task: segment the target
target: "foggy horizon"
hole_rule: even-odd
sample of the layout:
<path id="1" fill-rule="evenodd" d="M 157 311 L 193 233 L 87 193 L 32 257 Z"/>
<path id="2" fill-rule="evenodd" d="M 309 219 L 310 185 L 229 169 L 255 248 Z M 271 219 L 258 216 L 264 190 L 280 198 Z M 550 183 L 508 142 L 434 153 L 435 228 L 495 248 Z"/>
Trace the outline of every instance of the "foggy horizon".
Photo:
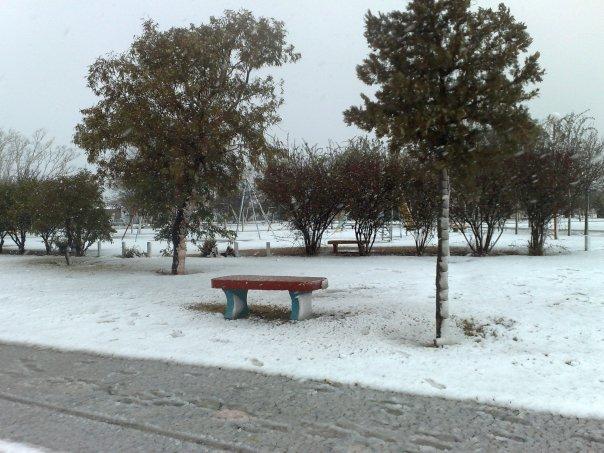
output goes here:
<path id="1" fill-rule="evenodd" d="M 0 27 L 3 45 L 0 51 L 0 128 L 13 129 L 28 135 L 41 127 L 60 144 L 71 145 L 74 127 L 81 119 L 80 109 L 92 106 L 96 101 L 86 82 L 88 67 L 96 58 L 111 53 L 120 53 L 129 48 L 134 36 L 141 34 L 143 20 L 151 18 L 163 29 L 207 22 L 210 15 L 219 16 L 226 9 L 248 9 L 258 16 L 272 17 L 284 21 L 291 42 L 302 55 L 300 62 L 273 69 L 273 73 L 284 80 L 284 104 L 280 110 L 282 121 L 274 130 L 277 136 L 321 145 L 331 141 L 342 141 L 364 132 L 344 124 L 342 113 L 348 106 L 360 104 L 360 92 L 370 92 L 356 77 L 355 68 L 368 53 L 364 33 L 364 14 L 369 9 L 375 12 L 404 9 L 406 2 L 390 0 L 368 1 L 333 1 L 328 4 L 315 0 L 303 3 L 261 1 L 173 1 L 170 5 L 157 1 L 144 3 L 91 1 L 79 2 L 65 0 L 52 2 L 0 0 Z M 536 0 L 532 1 L 510 0 L 505 3 L 516 17 L 525 23 L 534 41 L 531 51 L 541 51 L 541 63 L 546 72 L 538 98 L 528 103 L 533 116 L 541 120 L 549 114 L 588 111 L 600 133 L 604 133 L 604 97 L 598 83 L 604 70 L 604 59 L 599 58 L 604 32 L 597 24 L 604 17 L 602 5 L 596 0 L 583 0 L 580 7 L 561 0 Z M 475 5 L 497 7 L 498 1 L 480 0 Z"/>

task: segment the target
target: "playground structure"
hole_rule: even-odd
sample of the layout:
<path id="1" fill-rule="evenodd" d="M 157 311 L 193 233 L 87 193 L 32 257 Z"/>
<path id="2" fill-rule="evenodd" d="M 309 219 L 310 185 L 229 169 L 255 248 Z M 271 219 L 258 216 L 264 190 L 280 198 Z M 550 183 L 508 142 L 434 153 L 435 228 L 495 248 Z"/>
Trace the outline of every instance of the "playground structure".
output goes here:
<path id="1" fill-rule="evenodd" d="M 243 232 L 245 224 L 251 219 L 255 225 L 259 239 L 263 239 L 261 237 L 259 221 L 256 210 L 257 207 L 262 218 L 260 219 L 267 223 L 267 231 L 272 231 L 272 220 L 267 215 L 258 197 L 253 184 L 247 179 L 245 178 L 238 215 L 231 205 L 231 210 L 236 220 L 235 235 L 239 232 Z"/>

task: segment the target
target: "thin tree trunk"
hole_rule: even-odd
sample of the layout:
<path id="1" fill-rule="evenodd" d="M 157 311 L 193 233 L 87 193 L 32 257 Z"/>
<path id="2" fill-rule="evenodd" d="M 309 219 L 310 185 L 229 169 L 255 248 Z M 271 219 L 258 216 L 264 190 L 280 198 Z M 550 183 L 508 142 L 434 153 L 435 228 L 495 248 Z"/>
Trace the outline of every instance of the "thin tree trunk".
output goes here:
<path id="1" fill-rule="evenodd" d="M 48 230 L 46 233 L 42 233 L 41 236 L 42 237 L 45 248 L 46 254 L 49 255 L 52 253 L 52 237 L 55 232 L 56 231 L 52 231 L 48 232 Z"/>
<path id="2" fill-rule="evenodd" d="M 520 212 L 516 211 L 515 216 L 515 235 L 518 235 L 518 231 L 519 217 L 519 213 Z"/>
<path id="3" fill-rule="evenodd" d="M 0 254 L 4 253 L 3 252 L 3 247 L 5 240 L 5 238 L 8 233 L 5 232 L 5 233 L 0 234 Z"/>
<path id="4" fill-rule="evenodd" d="M 449 205 L 450 195 L 449 176 L 446 168 L 442 168 L 440 178 L 440 213 L 438 221 L 438 252 L 436 272 L 436 334 L 435 345 L 439 345 L 439 340 L 446 336 L 448 331 L 449 312 L 448 297 L 448 264 L 450 252 L 449 245 Z"/>
<path id="5" fill-rule="evenodd" d="M 179 208 L 177 211 L 176 217 L 172 226 L 171 237 L 173 249 L 173 258 L 171 272 L 174 275 L 181 275 L 185 273 L 186 245 L 186 233 L 184 213 L 184 208 Z"/>

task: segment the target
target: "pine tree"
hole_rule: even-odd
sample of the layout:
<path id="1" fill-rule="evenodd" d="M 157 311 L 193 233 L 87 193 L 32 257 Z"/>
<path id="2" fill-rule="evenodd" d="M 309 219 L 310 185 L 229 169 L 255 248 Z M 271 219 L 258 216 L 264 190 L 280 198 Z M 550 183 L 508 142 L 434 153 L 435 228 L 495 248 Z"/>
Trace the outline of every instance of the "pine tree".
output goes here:
<path id="1" fill-rule="evenodd" d="M 472 7 L 471 0 L 411 0 L 405 10 L 376 15 L 367 12 L 365 36 L 371 50 L 369 55 L 357 69 L 358 76 L 366 84 L 377 88 L 374 97 L 362 95 L 363 106 L 349 108 L 345 113 L 345 120 L 366 130 L 374 131 L 378 137 L 388 137 L 393 151 L 411 145 L 426 159 L 434 160 L 440 174 L 440 213 L 438 221 L 438 253 L 436 283 L 436 344 L 446 335 L 448 317 L 449 195 L 449 167 L 462 164 L 471 158 L 472 143 L 482 128 L 489 127 L 499 131 L 514 131 L 529 123 L 528 110 L 522 103 L 536 96 L 538 91 L 533 85 L 541 80 L 543 73 L 538 62 L 539 53 L 525 55 L 532 41 L 524 24 L 517 21 L 502 3 L 497 10 Z"/>

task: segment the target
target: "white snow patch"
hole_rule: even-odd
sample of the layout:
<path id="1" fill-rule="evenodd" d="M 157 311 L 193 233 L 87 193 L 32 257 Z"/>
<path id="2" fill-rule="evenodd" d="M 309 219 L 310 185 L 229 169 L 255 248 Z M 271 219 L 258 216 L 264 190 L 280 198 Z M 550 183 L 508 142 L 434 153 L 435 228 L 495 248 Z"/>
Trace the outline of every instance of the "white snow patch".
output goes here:
<path id="1" fill-rule="evenodd" d="M 49 452 L 49 450 L 44 450 L 21 443 L 18 443 L 10 441 L 2 440 L 0 438 L 0 453 L 40 453 Z"/>
<path id="2" fill-rule="evenodd" d="M 173 277 L 156 272 L 170 268 L 170 259 L 161 257 L 125 259 L 115 257 L 120 247 L 118 240 L 102 258 L 76 258 L 69 268 L 61 257 L 0 256 L 0 340 L 123 355 L 245 369 L 304 378 L 325 379 L 417 394 L 467 399 L 566 414 L 604 418 L 604 242 L 604 236 L 593 236 L 593 252 L 582 252 L 582 236 L 562 237 L 547 250 L 552 256 L 450 257 L 449 290 L 453 344 L 434 349 L 434 304 L 435 258 L 406 256 L 356 256 L 212 258 L 187 258 L 188 275 Z M 193 304 L 224 304 L 224 293 L 210 288 L 210 278 L 221 275 L 248 274 L 326 276 L 330 288 L 314 293 L 314 319 L 293 323 L 253 318 L 226 322 L 221 314 L 188 309 Z M 249 298 L 250 305 L 291 306 L 287 292 L 251 292 Z M 498 247 L 525 248 L 528 236 L 505 233 Z M 259 241 L 253 230 L 241 239 L 240 246 L 266 242 L 269 232 Z M 390 245 L 412 245 L 411 235 L 397 240 Z M 463 240 L 458 234 L 451 234 L 452 245 L 460 245 Z M 289 238 L 278 243 L 290 246 Z"/>

